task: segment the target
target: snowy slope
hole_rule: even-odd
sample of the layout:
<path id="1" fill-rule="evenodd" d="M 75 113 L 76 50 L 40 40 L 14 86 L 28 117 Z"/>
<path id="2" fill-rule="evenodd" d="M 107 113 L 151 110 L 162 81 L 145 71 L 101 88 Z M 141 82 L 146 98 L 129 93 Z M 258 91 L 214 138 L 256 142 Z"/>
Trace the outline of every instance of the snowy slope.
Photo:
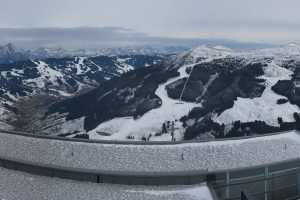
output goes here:
<path id="1" fill-rule="evenodd" d="M 212 58 L 208 58 L 200 62 L 189 65 L 184 65 L 178 69 L 179 76 L 171 79 L 159 86 L 155 93 L 161 100 L 161 106 L 148 112 L 142 116 L 138 119 L 134 119 L 133 117 L 128 117 L 118 118 L 105 122 L 101 124 L 95 129 L 89 132 L 88 133 L 91 139 L 123 140 L 128 136 L 134 136 L 134 138 L 139 139 L 144 136 L 147 137 L 151 134 L 152 136 L 161 131 L 162 124 L 168 121 L 172 121 L 176 122 L 175 127 L 176 131 L 174 133 L 176 140 L 183 140 L 183 134 L 185 130 L 182 126 L 182 122 L 179 122 L 180 118 L 188 114 L 193 108 L 197 107 L 201 107 L 201 104 L 194 103 L 190 103 L 178 100 L 171 99 L 168 95 L 166 90 L 166 86 L 180 79 L 186 78 L 190 75 L 186 73 L 187 68 L 192 68 L 196 65 L 202 63 L 209 62 L 215 58 L 213 56 Z M 169 133 L 168 135 L 156 136 L 151 140 L 169 141 L 171 140 L 171 136 Z M 109 137 L 100 135 L 96 132 L 103 132 L 112 134 Z M 216 58 L 221 58 L 219 54 Z"/>
<path id="2" fill-rule="evenodd" d="M 282 117 L 284 121 L 290 122 L 294 122 L 293 113 L 295 112 L 299 113 L 300 111 L 299 107 L 288 102 L 280 105 L 276 103 L 278 99 L 285 99 L 285 97 L 277 94 L 273 91 L 272 91 L 271 87 L 275 85 L 279 80 L 290 80 L 293 72 L 287 69 L 280 67 L 273 61 L 267 64 L 269 65 L 264 69 L 265 75 L 259 78 L 266 79 L 266 88 L 263 93 L 261 97 L 251 99 L 247 98 L 239 98 L 234 102 L 234 106 L 224 112 L 219 116 L 215 116 L 214 121 L 219 123 L 230 124 L 235 121 L 248 122 L 258 120 L 263 121 L 270 125 L 275 126 L 279 126 L 278 121 L 278 117 Z"/>
<path id="3" fill-rule="evenodd" d="M 265 62 L 265 58 L 272 58 L 273 61 L 269 61 L 268 65 L 264 69 L 264 75 L 258 78 L 264 79 L 266 88 L 261 96 L 256 98 L 244 98 L 240 97 L 234 102 L 234 106 L 219 115 L 214 115 L 213 120 L 220 124 L 231 124 L 236 121 L 246 122 L 250 122 L 258 120 L 266 122 L 269 126 L 279 126 L 278 121 L 279 116 L 286 122 L 294 122 L 293 112 L 300 113 L 299 107 L 288 102 L 284 104 L 277 104 L 277 99 L 285 99 L 285 97 L 275 93 L 271 88 L 280 80 L 290 80 L 294 72 L 279 65 L 285 60 L 293 59 L 298 60 L 300 55 L 300 46 L 296 44 L 291 44 L 277 48 L 245 51 L 236 51 L 220 46 L 213 47 L 201 46 L 184 55 L 179 55 L 180 59 L 185 59 L 184 63 L 195 63 L 202 59 L 215 58 L 215 59 L 226 58 L 240 58 L 249 63 L 254 62 Z M 160 129 L 161 125 L 164 121 L 180 119 L 195 107 L 199 107 L 202 105 L 191 103 L 185 103 L 182 105 L 188 105 L 190 109 L 181 110 L 181 104 L 169 103 L 167 94 L 163 88 L 167 85 L 183 77 L 182 73 L 187 65 L 179 68 L 179 73 L 181 70 L 181 76 L 171 80 L 160 86 L 156 93 L 162 100 L 162 105 L 159 109 L 153 110 L 146 114 L 141 118 L 135 121 L 131 118 L 115 119 L 102 124 L 95 130 L 102 132 L 106 132 L 113 133 L 111 137 L 103 137 L 93 134 L 90 138 L 113 139 L 123 139 L 127 135 L 135 135 L 139 134 L 146 137 L 149 131 L 152 135 Z M 152 140 L 170 140 L 171 135 L 163 135 L 158 137 L 153 137 Z M 181 124 L 179 126 L 180 134 L 175 134 L 180 141 L 183 132 Z M 209 88 L 204 88 L 202 96 L 206 93 Z M 173 114 L 176 118 L 168 117 Z M 163 96 L 161 91 L 165 92 Z M 139 128 L 141 126 L 144 128 Z"/>
<path id="4" fill-rule="evenodd" d="M 45 62 L 41 61 L 36 61 L 38 62 L 33 62 L 37 65 L 36 69 L 37 69 L 40 76 L 36 78 L 32 79 L 28 79 L 24 80 L 25 85 L 26 84 L 30 84 L 34 83 L 38 88 L 45 88 L 45 86 L 47 83 L 52 85 L 57 86 L 59 85 L 58 80 L 63 78 L 64 75 L 60 72 L 49 67 Z"/>
<path id="5" fill-rule="evenodd" d="M 192 67 L 192 65 L 185 65 L 179 69 L 180 76 L 173 78 L 169 80 L 165 83 L 159 86 L 155 93 L 162 101 L 160 108 L 152 110 L 147 113 L 140 118 L 136 120 L 131 117 L 118 118 L 101 124 L 96 129 L 91 131 L 88 133 L 92 139 L 109 139 L 107 140 L 126 139 L 128 135 L 134 136 L 137 138 L 141 138 L 141 136 L 147 136 L 151 133 L 153 135 L 161 130 L 162 124 L 167 121 L 172 121 L 179 120 L 181 116 L 187 114 L 193 107 L 200 106 L 196 104 L 183 102 L 179 104 L 180 102 L 176 100 L 169 98 L 165 89 L 166 85 L 188 76 L 185 70 L 189 67 Z M 177 139 L 181 140 L 183 132 L 182 128 L 177 123 L 178 129 L 175 134 Z M 102 137 L 96 132 L 105 132 L 113 134 L 111 137 Z M 161 137 L 162 140 L 171 140 L 171 136 L 169 135 L 166 137 Z"/>

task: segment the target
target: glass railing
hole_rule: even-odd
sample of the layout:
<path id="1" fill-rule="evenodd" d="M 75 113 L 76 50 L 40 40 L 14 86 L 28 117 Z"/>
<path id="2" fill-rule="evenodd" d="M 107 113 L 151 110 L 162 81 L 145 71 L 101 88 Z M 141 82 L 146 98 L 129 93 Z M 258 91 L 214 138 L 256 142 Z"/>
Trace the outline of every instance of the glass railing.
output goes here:
<path id="1" fill-rule="evenodd" d="M 210 183 L 214 189 L 219 199 L 234 200 L 238 200 L 242 199 L 242 193 L 247 190 L 247 194 L 249 200 L 273 200 L 296 199 L 300 199 L 300 160 L 298 161 L 293 161 L 265 166 L 251 169 L 240 170 L 230 171 L 223 174 L 216 174 L 215 180 L 210 180 Z"/>

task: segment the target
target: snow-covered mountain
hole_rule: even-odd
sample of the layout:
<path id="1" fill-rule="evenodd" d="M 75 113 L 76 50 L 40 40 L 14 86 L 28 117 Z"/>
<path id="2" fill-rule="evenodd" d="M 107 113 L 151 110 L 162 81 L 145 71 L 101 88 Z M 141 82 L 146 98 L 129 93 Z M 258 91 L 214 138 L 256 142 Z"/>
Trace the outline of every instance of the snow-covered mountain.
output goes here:
<path id="1" fill-rule="evenodd" d="M 110 48 L 88 49 L 66 49 L 59 47 L 41 47 L 34 49 L 24 49 L 16 47 L 14 44 L 10 43 L 0 47 L 0 63 L 2 64 L 13 63 L 19 61 L 24 61 L 30 59 L 36 60 L 43 59 L 54 58 L 79 57 L 86 57 L 109 56 L 122 56 L 126 55 L 131 56 L 137 56 L 142 55 L 146 56 L 165 55 L 170 55 L 180 53 L 184 51 L 189 50 L 185 47 L 177 46 L 170 46 L 162 47 L 158 46 L 154 47 L 148 46 L 134 46 L 118 47 Z"/>
<path id="2" fill-rule="evenodd" d="M 45 121 L 52 126 L 43 130 L 50 135 L 54 132 L 71 137 L 84 134 L 91 139 L 138 140 L 171 140 L 173 131 L 175 140 L 202 138 L 209 139 L 267 133 L 297 128 L 299 123 L 300 103 L 300 46 L 295 43 L 275 48 L 243 51 L 234 50 L 219 46 L 201 46 L 185 53 L 180 54 L 171 58 L 161 66 L 138 69 L 106 82 L 102 86 L 87 93 L 55 104 L 49 109 Z"/>
<path id="3" fill-rule="evenodd" d="M 21 50 L 22 49 L 17 49 L 13 44 L 9 43 L 9 44 L 2 46 L 0 46 L 0 63 L 12 63 L 17 61 L 24 60 L 28 59 L 30 55 L 29 51 Z"/>
<path id="4" fill-rule="evenodd" d="M 158 65 L 163 61 L 163 56 L 157 55 L 133 55 L 131 56 L 108 56 L 86 57 L 75 57 L 53 58 L 49 58 L 41 60 L 25 60 L 14 62 L 9 62 L 5 64 L 0 64 L 0 112 L 1 118 L 0 123 L 0 127 L 10 128 L 8 124 L 24 128 L 25 124 L 24 120 L 34 116 L 34 112 L 38 111 L 34 107 L 38 108 L 46 105 L 62 99 L 69 98 L 88 91 L 103 84 L 106 81 L 135 69 L 147 67 L 154 65 Z M 37 112 L 37 114 L 42 114 L 42 112 Z M 21 117 L 23 122 L 19 122 Z"/>

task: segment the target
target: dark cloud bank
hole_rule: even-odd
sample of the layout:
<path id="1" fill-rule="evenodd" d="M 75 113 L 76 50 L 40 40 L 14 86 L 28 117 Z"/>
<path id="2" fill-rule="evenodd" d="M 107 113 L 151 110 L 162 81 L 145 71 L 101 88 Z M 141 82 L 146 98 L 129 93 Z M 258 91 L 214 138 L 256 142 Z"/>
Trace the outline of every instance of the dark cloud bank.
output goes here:
<path id="1" fill-rule="evenodd" d="M 143 33 L 139 33 L 129 29 L 113 27 L 93 28 L 95 27 L 81 27 L 79 28 L 0 28 L 0 44 L 12 43 L 20 47 L 25 48 L 51 47 L 76 48 L 103 48 L 114 47 L 137 46 L 157 46 L 161 47 L 168 46 L 175 46 L 192 47 L 203 44 L 218 45 L 224 45 L 233 48 L 256 48 L 269 46 L 271 45 L 260 43 L 249 43 L 223 39 L 192 39 L 157 37 L 152 37 Z"/>

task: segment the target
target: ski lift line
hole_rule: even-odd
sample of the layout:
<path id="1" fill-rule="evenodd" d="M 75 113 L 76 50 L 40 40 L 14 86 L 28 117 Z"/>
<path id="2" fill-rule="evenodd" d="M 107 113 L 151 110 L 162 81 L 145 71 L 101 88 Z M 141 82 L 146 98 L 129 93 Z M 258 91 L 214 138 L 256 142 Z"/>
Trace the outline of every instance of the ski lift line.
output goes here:
<path id="1" fill-rule="evenodd" d="M 179 97 L 179 102 L 182 103 L 182 99 L 183 95 L 188 83 L 192 73 L 194 69 L 195 64 L 194 66 L 193 64 L 192 69 L 186 81 L 185 82 L 184 86 L 181 92 L 180 99 Z"/>
<path id="2" fill-rule="evenodd" d="M 196 63 L 192 65 L 192 68 L 190 73 L 185 83 L 180 96 L 178 104 L 183 104 L 182 101 L 182 99 L 183 95 L 188 83 L 191 76 L 193 72 L 195 66 L 201 63 L 203 63 L 203 61 Z M 211 59 L 207 59 L 206 62 L 207 62 Z M 220 58 L 222 57 L 221 55 Z"/>

